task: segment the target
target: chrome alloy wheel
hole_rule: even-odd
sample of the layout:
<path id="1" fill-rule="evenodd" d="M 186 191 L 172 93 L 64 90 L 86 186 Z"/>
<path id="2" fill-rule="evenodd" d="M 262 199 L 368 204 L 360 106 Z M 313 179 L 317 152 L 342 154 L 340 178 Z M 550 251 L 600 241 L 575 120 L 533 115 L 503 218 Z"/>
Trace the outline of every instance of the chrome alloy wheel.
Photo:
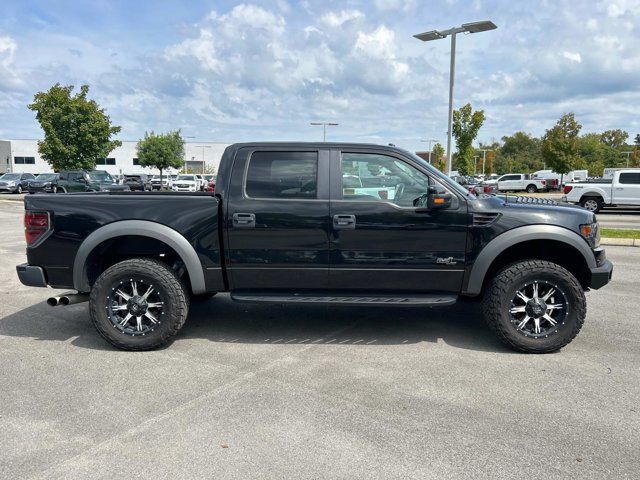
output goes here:
<path id="1" fill-rule="evenodd" d="M 591 199 L 584 201 L 583 209 L 584 208 L 589 211 L 594 212 L 598 210 L 598 204 L 597 200 Z"/>
<path id="2" fill-rule="evenodd" d="M 135 336 L 143 336 L 153 331 L 161 322 L 163 314 L 164 302 L 160 292 L 151 285 L 140 279 L 131 279 L 127 281 L 122 281 L 114 285 L 106 300 L 106 308 L 108 317 L 115 328 L 128 335 Z"/>
<path id="3" fill-rule="evenodd" d="M 569 311 L 569 304 L 566 296 L 558 286 L 546 281 L 533 281 L 526 284 L 516 291 L 515 295 L 511 302 L 509 311 L 511 322 L 518 332 L 528 337 L 547 337 L 557 331 L 564 323 Z"/>

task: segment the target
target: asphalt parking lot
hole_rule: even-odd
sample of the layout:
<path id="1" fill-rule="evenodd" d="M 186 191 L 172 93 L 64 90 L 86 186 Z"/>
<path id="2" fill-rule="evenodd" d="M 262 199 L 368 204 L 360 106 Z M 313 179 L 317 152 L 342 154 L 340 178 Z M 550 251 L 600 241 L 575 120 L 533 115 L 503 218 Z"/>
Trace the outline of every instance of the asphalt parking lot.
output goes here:
<path id="1" fill-rule="evenodd" d="M 190 318 L 172 346 L 155 352 L 133 353 L 114 350 L 89 325 L 87 304 L 50 308 L 44 302 L 53 291 L 21 286 L 13 266 L 25 261 L 21 203 L 0 201 L 0 275 L 3 279 L 0 312 L 0 479 L 112 478 L 385 478 L 543 478 L 636 478 L 640 469 L 640 347 L 638 278 L 640 274 L 640 248 L 608 247 L 608 256 L 615 263 L 614 280 L 604 290 L 588 292 L 588 319 L 579 337 L 561 352 L 542 356 L 517 354 L 506 349 L 482 324 L 477 304 L 467 303 L 448 310 L 252 306 L 233 304 L 225 294 L 192 307 Z"/>

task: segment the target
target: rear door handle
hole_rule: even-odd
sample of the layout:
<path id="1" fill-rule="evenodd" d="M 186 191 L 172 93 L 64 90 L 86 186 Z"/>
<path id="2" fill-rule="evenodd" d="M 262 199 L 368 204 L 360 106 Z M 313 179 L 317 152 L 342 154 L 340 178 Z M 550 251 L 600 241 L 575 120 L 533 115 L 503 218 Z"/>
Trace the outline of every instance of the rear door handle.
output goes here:
<path id="1" fill-rule="evenodd" d="M 255 228 L 255 214 L 251 213 L 234 213 L 232 218 L 233 220 L 233 228 Z"/>
<path id="2" fill-rule="evenodd" d="M 356 229 L 356 219 L 355 215 L 333 215 L 333 223 L 334 229 L 339 230 Z"/>

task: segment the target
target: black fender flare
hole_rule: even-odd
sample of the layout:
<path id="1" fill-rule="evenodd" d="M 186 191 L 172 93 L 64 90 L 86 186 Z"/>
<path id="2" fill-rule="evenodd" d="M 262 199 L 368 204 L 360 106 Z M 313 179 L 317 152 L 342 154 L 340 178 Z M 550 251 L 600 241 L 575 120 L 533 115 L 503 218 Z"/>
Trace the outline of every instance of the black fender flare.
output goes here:
<path id="1" fill-rule="evenodd" d="M 578 233 L 563 227 L 552 225 L 540 225 L 536 224 L 519 227 L 506 231 L 489 242 L 482 250 L 474 262 L 463 287 L 463 294 L 473 296 L 480 294 L 486 274 L 494 260 L 507 249 L 517 244 L 533 240 L 554 240 L 568 245 L 581 253 L 590 269 L 596 268 L 596 262 L 594 254 L 586 241 Z"/>
<path id="2" fill-rule="evenodd" d="M 89 292 L 90 288 L 86 263 L 89 256 L 96 247 L 107 240 L 123 236 L 143 236 L 156 239 L 166 244 L 176 251 L 184 263 L 188 273 L 193 294 L 201 294 L 206 292 L 204 274 L 201 262 L 195 250 L 185 237 L 175 230 L 162 224 L 143 220 L 122 220 L 105 225 L 92 232 L 81 244 L 76 254 L 73 266 L 73 280 L 74 288 L 80 292 Z"/>

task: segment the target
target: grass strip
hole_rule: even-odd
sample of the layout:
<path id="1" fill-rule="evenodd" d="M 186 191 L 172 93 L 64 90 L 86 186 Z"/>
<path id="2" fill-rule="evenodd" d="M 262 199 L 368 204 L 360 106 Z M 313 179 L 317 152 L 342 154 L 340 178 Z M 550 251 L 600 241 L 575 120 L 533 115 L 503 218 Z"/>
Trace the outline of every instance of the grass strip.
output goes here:
<path id="1" fill-rule="evenodd" d="M 606 238 L 621 238 L 640 239 L 640 230 L 636 229 L 627 229 L 605 228 L 601 228 L 601 237 Z"/>

